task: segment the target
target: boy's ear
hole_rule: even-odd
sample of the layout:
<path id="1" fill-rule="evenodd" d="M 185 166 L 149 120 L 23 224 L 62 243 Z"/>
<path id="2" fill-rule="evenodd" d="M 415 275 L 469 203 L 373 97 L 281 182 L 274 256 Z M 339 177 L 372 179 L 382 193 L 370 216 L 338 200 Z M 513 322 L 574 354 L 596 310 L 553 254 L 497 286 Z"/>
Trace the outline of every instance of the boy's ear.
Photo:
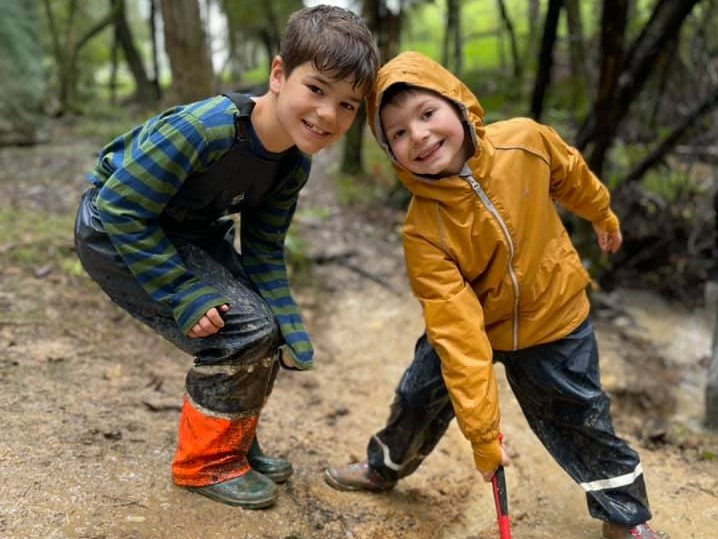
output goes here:
<path id="1" fill-rule="evenodd" d="M 276 94 L 281 90 L 285 78 L 284 73 L 284 64 L 281 56 L 277 55 L 273 59 L 271 64 L 269 82 L 269 89 Z"/>

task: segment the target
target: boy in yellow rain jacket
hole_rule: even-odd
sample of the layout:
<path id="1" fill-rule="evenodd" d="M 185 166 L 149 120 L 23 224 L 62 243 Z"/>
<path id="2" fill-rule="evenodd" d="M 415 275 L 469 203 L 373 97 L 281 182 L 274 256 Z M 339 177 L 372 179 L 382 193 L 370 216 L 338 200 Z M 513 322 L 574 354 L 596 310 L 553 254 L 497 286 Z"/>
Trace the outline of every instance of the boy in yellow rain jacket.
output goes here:
<path id="1" fill-rule="evenodd" d="M 603 534 L 607 539 L 657 538 L 646 522 L 651 518 L 640 460 L 636 452 L 614 434 L 607 396 L 600 386 L 597 345 L 589 317 L 588 276 L 556 210 L 555 201 L 593 224 L 602 251 L 615 252 L 623 243 L 618 219 L 610 208 L 610 193 L 589 169 L 579 152 L 565 143 L 554 130 L 523 117 L 484 126 L 482 105 L 467 87 L 443 67 L 417 52 L 402 53 L 380 69 L 374 92 L 367 99 L 368 118 L 375 137 L 392 160 L 401 181 L 413 195 L 403 230 L 406 263 L 411 286 L 423 309 L 427 332 L 417 342 L 414 359 L 399 383 L 386 427 L 370 438 L 367 462 L 329 468 L 324 476 L 332 487 L 347 490 L 386 490 L 414 471 L 437 444 L 453 416 L 472 445 L 476 468 L 488 482 L 499 465 L 510 463 L 499 442 L 499 402 L 493 362 L 503 362 L 509 383 L 533 431 L 557 461 L 586 492 L 590 514 L 603 521 Z"/>

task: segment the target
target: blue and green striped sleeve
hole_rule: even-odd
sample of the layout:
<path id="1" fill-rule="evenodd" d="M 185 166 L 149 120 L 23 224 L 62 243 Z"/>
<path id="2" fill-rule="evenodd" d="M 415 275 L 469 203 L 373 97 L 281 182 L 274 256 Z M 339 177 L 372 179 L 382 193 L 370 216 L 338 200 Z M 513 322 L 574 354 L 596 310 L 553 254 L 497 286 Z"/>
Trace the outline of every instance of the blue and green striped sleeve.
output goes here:
<path id="1" fill-rule="evenodd" d="M 191 273 L 160 225 L 159 217 L 170 199 L 175 195 L 189 175 L 202 171 L 224 154 L 231 146 L 234 134 L 234 119 L 226 99 L 219 97 L 202 101 L 155 117 L 136 130 L 117 139 L 105 148 L 96 171 L 96 177 L 105 174 L 97 199 L 97 209 L 105 230 L 122 259 L 141 285 L 152 298 L 169 306 L 181 330 L 186 334 L 197 321 L 211 308 L 228 302 L 216 289 Z"/>
<path id="2" fill-rule="evenodd" d="M 276 193 L 260 207 L 243 211 L 241 225 L 241 245 L 243 265 L 262 297 L 266 300 L 274 314 L 284 340 L 291 350 L 298 368 L 309 369 L 313 367 L 313 348 L 298 307 L 290 292 L 284 253 L 284 241 L 296 207 L 299 192 L 308 179 L 310 167 L 310 159 L 303 158 L 284 187 Z"/>

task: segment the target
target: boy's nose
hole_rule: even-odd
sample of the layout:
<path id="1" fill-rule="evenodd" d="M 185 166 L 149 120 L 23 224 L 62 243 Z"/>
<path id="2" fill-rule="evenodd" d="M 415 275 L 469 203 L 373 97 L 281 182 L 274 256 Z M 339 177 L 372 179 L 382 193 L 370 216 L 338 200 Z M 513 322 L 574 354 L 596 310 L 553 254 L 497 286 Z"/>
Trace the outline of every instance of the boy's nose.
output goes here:
<path id="1" fill-rule="evenodd" d="M 329 127 L 333 126 L 337 116 L 337 111 L 335 105 L 324 105 L 318 109 L 318 113 L 320 118 L 326 123 L 325 127 Z"/>
<path id="2" fill-rule="evenodd" d="M 428 135 L 428 131 L 424 129 L 411 129 L 411 139 L 414 144 L 420 143 L 424 141 Z"/>

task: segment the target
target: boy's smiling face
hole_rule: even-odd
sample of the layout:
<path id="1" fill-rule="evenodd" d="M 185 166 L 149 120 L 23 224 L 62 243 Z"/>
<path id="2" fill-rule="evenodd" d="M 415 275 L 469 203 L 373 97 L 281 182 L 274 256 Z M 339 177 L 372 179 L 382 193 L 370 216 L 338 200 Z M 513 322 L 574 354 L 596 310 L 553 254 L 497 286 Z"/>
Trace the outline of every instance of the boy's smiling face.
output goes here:
<path id="1" fill-rule="evenodd" d="M 380 114 L 381 125 L 387 141 L 397 162 L 411 172 L 421 175 L 448 176 L 458 174 L 471 153 L 471 143 L 465 135 L 464 125 L 455 107 L 442 97 L 432 92 L 419 89 L 412 89 L 383 105 Z"/>
<path id="2" fill-rule="evenodd" d="M 354 88 L 352 80 L 337 80 L 327 73 L 317 70 L 311 62 L 300 63 L 287 77 L 284 72 L 281 58 L 277 57 L 273 62 L 270 78 L 270 90 L 276 94 L 276 119 L 293 144 L 307 154 L 314 154 L 334 142 L 347 132 L 355 118 L 363 97 L 362 88 Z"/>

